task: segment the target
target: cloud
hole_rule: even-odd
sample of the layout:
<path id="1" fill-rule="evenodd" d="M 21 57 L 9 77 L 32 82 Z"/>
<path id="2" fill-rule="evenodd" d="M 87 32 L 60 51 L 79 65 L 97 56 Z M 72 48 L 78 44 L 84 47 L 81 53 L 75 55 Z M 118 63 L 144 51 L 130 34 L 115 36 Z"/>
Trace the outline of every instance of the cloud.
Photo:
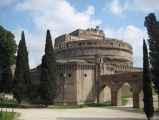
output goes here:
<path id="1" fill-rule="evenodd" d="M 86 29 L 91 27 L 91 17 L 94 13 L 95 9 L 93 6 L 88 6 L 84 11 L 78 12 L 74 9 L 74 7 L 70 5 L 67 1 L 63 0 L 47 0 L 43 1 L 35 0 L 25 0 L 22 2 L 17 4 L 14 9 L 19 12 L 24 13 L 22 12 L 27 13 L 31 16 L 28 17 L 33 20 L 34 29 L 32 33 L 31 33 L 26 29 L 28 28 L 23 28 L 19 25 L 13 32 L 15 35 L 16 39 L 20 40 L 19 39 L 19 35 L 21 35 L 21 30 L 25 30 L 25 35 L 27 47 L 29 52 L 29 59 L 30 68 L 33 68 L 40 64 L 41 62 L 42 55 L 44 54 L 44 50 L 46 37 L 46 33 L 47 29 L 49 29 L 51 33 L 52 37 L 52 41 L 54 42 L 54 39 L 60 35 L 65 34 L 67 34 L 75 30 L 80 28 L 82 29 Z M 92 22 L 93 25 L 97 25 L 102 23 L 103 22 L 99 19 L 93 19 Z"/>
<path id="2" fill-rule="evenodd" d="M 128 43 L 133 46 L 133 58 L 134 66 L 141 67 L 142 67 L 143 63 L 142 65 L 143 61 L 142 62 L 143 58 L 143 38 L 145 38 L 145 40 L 148 38 L 146 29 L 143 29 L 143 30 L 134 26 L 130 25 L 124 28 L 120 28 L 115 30 L 113 29 L 106 28 L 104 31 L 106 35 L 106 37 L 115 38 L 120 39 L 118 40 L 123 40 L 123 41 Z"/>
<path id="3" fill-rule="evenodd" d="M 131 6 L 130 7 L 131 10 L 136 11 L 140 11 L 148 13 L 148 12 L 152 12 L 159 11 L 159 1 L 157 0 L 134 0 Z"/>
<path id="4" fill-rule="evenodd" d="M 132 11 L 141 11 L 147 13 L 158 11 L 159 11 L 159 1 L 157 0 L 140 0 L 124 1 L 123 7 L 121 4 L 121 0 L 114 0 L 108 4 L 106 4 L 106 7 L 102 10 L 106 11 L 104 10 L 109 9 L 109 11 L 110 11 L 114 14 L 120 16 L 118 17 L 122 17 L 124 16 L 124 12 L 127 10 Z"/>
<path id="5" fill-rule="evenodd" d="M 0 0 L 0 7 L 3 6 L 9 5 L 16 0 Z"/>
<path id="6" fill-rule="evenodd" d="M 106 6 L 103 10 L 105 11 L 108 7 L 109 11 L 110 11 L 115 14 L 121 16 L 119 17 L 123 17 L 123 12 L 128 9 L 129 3 L 126 1 L 122 7 L 119 0 L 113 0 L 112 2 L 107 5 Z"/>

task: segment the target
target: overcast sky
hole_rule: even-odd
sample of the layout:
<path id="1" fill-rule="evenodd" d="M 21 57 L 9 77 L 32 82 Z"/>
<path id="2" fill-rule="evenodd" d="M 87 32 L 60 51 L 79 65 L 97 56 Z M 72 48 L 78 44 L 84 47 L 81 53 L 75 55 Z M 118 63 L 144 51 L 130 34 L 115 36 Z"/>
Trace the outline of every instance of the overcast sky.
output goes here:
<path id="1" fill-rule="evenodd" d="M 91 20 L 92 22 L 92 28 L 100 24 L 99 28 L 105 32 L 106 37 L 119 39 L 132 45 L 133 47 L 133 55 L 134 67 L 142 67 L 143 65 L 142 58 L 143 60 L 142 49 L 143 43 L 143 38 L 147 39 L 147 32 L 144 26 L 145 17 L 151 12 L 155 13 L 158 21 L 159 19 L 159 0 L 0 0 L 0 24 L 6 29 L 10 31 L 15 35 L 15 39 L 18 46 L 21 35 L 22 30 L 25 32 L 25 36 L 27 47 L 29 54 L 29 62 L 30 68 L 34 68 L 41 63 L 41 59 L 44 53 L 45 42 L 46 38 L 46 32 L 48 28 L 51 32 L 52 38 L 53 43 L 56 37 L 63 34 L 67 34 L 77 29 L 86 29 L 91 27 Z"/>

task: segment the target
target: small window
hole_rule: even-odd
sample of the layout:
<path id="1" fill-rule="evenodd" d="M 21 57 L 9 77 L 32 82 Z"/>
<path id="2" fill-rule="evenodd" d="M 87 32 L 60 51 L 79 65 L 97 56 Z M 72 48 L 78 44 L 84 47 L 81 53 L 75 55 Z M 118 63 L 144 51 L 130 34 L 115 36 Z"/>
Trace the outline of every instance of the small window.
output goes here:
<path id="1" fill-rule="evenodd" d="M 101 64 L 102 60 L 100 57 L 100 62 Z"/>
<path id="2" fill-rule="evenodd" d="M 61 72 L 60 77 L 62 77 L 63 76 Z"/>
<path id="3" fill-rule="evenodd" d="M 90 45 L 93 43 L 89 42 L 86 44 Z"/>
<path id="4" fill-rule="evenodd" d="M 84 77 L 87 77 L 87 74 L 84 74 Z"/>
<path id="5" fill-rule="evenodd" d="M 71 44 L 66 44 L 67 47 L 71 46 Z"/>
<path id="6" fill-rule="evenodd" d="M 69 77 L 71 77 L 71 74 L 69 74 Z"/>

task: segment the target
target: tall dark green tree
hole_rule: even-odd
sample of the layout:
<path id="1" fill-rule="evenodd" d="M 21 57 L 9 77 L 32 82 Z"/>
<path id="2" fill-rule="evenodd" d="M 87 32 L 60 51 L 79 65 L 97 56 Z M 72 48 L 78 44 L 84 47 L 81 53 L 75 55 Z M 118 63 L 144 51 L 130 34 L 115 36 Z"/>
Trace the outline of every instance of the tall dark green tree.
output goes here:
<path id="1" fill-rule="evenodd" d="M 2 93 L 2 91 L 7 92 L 11 91 L 10 90 L 6 88 L 10 88 L 7 86 L 11 86 L 11 84 L 10 84 L 12 80 L 11 74 L 10 65 L 15 64 L 16 59 L 15 55 L 17 47 L 16 43 L 14 39 L 14 35 L 9 31 L 5 30 L 1 25 L 0 28 L 0 89 Z"/>
<path id="2" fill-rule="evenodd" d="M 41 80 L 39 90 L 40 88 L 39 94 L 40 98 L 44 101 L 45 101 L 45 104 L 47 108 L 48 104 L 53 103 L 56 93 L 57 89 L 57 85 L 56 70 L 56 62 L 54 49 L 53 49 L 51 37 L 50 30 L 47 30 L 46 40 L 45 49 L 45 53 L 42 58 L 41 69 L 41 73 L 40 78 Z"/>
<path id="3" fill-rule="evenodd" d="M 148 54 L 147 50 L 147 46 L 145 42 L 145 40 L 143 40 L 143 90 L 144 96 L 143 100 L 144 104 L 144 111 L 148 120 L 153 117 L 154 110 L 153 103 L 152 88 L 152 84 L 151 84 L 152 82 L 150 70 L 149 65 Z"/>
<path id="4" fill-rule="evenodd" d="M 158 93 L 159 91 L 159 20 L 158 22 L 154 13 L 150 13 L 149 15 L 145 17 L 145 21 L 144 24 L 147 29 L 148 36 L 149 36 L 148 42 L 149 46 L 149 55 L 150 67 L 152 75 L 153 75 L 153 79 L 152 79 L 154 86 L 156 92 Z M 159 95 L 158 94 L 158 99 L 159 99 Z M 159 108 L 159 104 L 158 102 L 158 106 Z"/>
<path id="5" fill-rule="evenodd" d="M 3 91 L 8 93 L 12 92 L 12 85 L 13 79 L 12 72 L 10 66 L 6 67 L 8 68 L 5 68 L 4 72 L 2 74 L 2 79 Z"/>
<path id="6" fill-rule="evenodd" d="M 22 31 L 21 39 L 19 43 L 18 49 L 17 56 L 16 66 L 15 73 L 13 81 L 13 94 L 15 98 L 16 98 L 19 103 L 19 106 L 21 102 L 26 96 L 27 98 L 28 93 L 28 89 L 30 85 L 30 75 L 29 66 L 28 57 L 28 53 L 25 40 L 24 32 Z"/>

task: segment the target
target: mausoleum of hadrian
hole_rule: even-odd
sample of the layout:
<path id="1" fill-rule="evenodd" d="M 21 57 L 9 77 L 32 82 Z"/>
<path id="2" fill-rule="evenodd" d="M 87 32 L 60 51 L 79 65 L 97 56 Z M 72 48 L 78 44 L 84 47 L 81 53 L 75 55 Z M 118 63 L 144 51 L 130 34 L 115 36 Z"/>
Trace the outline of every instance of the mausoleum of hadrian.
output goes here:
<path id="1" fill-rule="evenodd" d="M 56 99 L 54 101 L 55 104 L 80 104 L 100 102 L 111 100 L 113 105 L 121 105 L 121 100 L 122 94 L 129 93 L 133 94 L 133 99 L 134 107 L 142 107 L 142 103 L 140 103 L 142 98 L 142 68 L 137 68 L 133 67 L 132 54 L 133 56 L 133 49 L 131 45 L 127 43 L 122 40 L 120 40 L 113 38 L 107 38 L 102 30 L 97 27 L 96 28 L 86 29 L 88 30 L 78 29 L 68 34 L 61 35 L 54 40 L 54 47 L 56 54 L 57 78 L 58 90 Z M 37 68 L 31 70 L 32 84 L 40 84 L 39 74 L 40 75 Z"/>

